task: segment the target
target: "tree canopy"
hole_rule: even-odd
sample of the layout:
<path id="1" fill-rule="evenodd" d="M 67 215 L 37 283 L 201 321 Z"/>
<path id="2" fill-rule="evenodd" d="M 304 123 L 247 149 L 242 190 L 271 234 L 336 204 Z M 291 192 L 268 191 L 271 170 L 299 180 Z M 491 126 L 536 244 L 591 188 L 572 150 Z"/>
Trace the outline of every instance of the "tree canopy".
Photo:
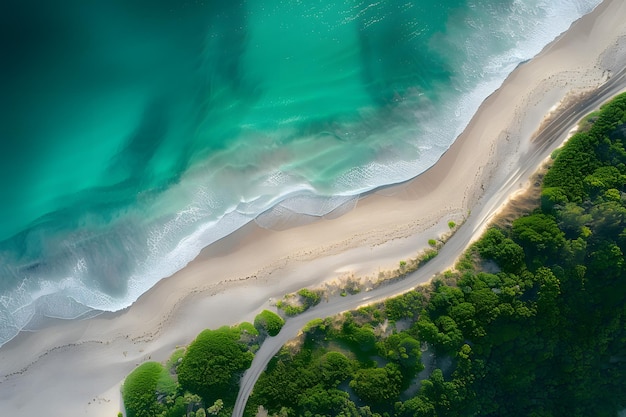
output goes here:
<path id="1" fill-rule="evenodd" d="M 626 309 L 626 187 L 626 153 L 623 142 L 626 136 L 626 93 L 603 107 L 588 130 L 574 135 L 558 155 L 544 178 L 540 208 L 515 220 L 509 228 L 490 229 L 467 252 L 455 271 L 432 283 L 426 291 L 413 291 L 371 307 L 321 321 L 307 330 L 299 348 L 281 352 L 258 381 L 245 414 L 253 415 L 259 405 L 267 406 L 271 415 L 412 416 L 544 416 L 577 415 L 612 416 L 626 407 Z M 346 363 L 344 372 L 335 371 L 326 384 L 320 376 L 320 365 L 335 350 L 337 363 Z"/>
<path id="2" fill-rule="evenodd" d="M 270 336 L 276 336 L 280 331 L 285 323 L 284 319 L 275 313 L 268 310 L 264 310 L 256 316 L 254 322 L 254 326 L 259 329 L 264 330 Z"/>
<path id="3" fill-rule="evenodd" d="M 239 341 L 240 331 L 224 327 L 216 330 L 203 330 L 188 347 L 186 354 L 178 368 L 178 380 L 182 388 L 200 394 L 208 403 L 232 394 L 229 389 L 242 372 L 250 366 L 254 355 L 247 350 L 247 346 Z"/>

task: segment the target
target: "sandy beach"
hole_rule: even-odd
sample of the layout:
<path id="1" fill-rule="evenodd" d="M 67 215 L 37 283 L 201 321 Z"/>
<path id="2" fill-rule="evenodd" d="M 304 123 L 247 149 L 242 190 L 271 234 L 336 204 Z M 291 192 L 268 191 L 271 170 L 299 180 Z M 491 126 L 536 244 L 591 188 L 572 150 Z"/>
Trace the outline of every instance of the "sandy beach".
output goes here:
<path id="1" fill-rule="evenodd" d="M 492 215 L 515 193 L 527 187 L 531 175 L 567 136 L 557 135 L 541 141 L 535 140 L 539 129 L 548 126 L 553 117 L 586 98 L 608 81 L 614 84 L 605 94 L 626 90 L 626 83 L 619 75 L 626 66 L 626 3 L 621 0 L 605 0 L 594 12 L 582 18 L 532 60 L 518 67 L 497 91 L 484 101 L 464 132 L 433 168 L 409 182 L 381 189 L 360 198 L 353 209 L 344 214 L 310 221 L 298 226 L 286 223 L 277 230 L 264 229 L 253 223 L 205 249 L 197 259 L 177 274 L 162 281 L 126 310 L 116 313 L 106 313 L 92 319 L 68 321 L 52 320 L 38 332 L 22 333 L 0 349 L 0 415 L 29 416 L 45 414 L 57 416 L 115 416 L 120 409 L 120 383 L 136 365 L 148 360 L 165 360 L 176 346 L 188 344 L 201 330 L 253 319 L 256 314 L 286 293 L 351 275 L 377 277 L 379 272 L 396 268 L 400 260 L 412 258 L 428 246 L 428 239 L 438 238 L 449 231 L 448 222 L 463 223 L 469 212 L 485 213 L 473 227 L 478 235 Z M 571 129 L 582 115 L 574 107 Z"/>

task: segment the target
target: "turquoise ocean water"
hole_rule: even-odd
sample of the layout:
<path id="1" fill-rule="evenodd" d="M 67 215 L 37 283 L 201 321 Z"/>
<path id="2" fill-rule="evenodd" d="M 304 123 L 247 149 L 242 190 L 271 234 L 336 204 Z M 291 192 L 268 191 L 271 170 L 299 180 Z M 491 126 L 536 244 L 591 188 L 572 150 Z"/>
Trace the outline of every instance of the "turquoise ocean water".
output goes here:
<path id="1" fill-rule="evenodd" d="M 0 8 L 0 253 L 0 346 L 22 330 L 35 329 L 44 317 L 73 319 L 126 307 L 157 282 L 185 266 L 204 247 L 252 221 L 269 228 L 288 217 L 295 222 L 300 214 L 318 216 L 351 208 L 358 193 L 414 177 L 434 163 L 462 131 L 479 105 L 519 63 L 531 58 L 573 22 L 599 4 L 600 0 L 368 0 L 322 1 L 240 0 L 222 1 L 138 0 L 67 1 L 4 0 Z"/>

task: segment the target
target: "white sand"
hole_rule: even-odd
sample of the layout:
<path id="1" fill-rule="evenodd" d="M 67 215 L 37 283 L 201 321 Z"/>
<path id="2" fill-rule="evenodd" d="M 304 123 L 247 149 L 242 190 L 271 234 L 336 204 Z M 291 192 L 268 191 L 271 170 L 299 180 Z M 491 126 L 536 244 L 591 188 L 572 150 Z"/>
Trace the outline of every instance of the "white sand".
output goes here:
<path id="1" fill-rule="evenodd" d="M 175 347 L 190 342 L 202 329 L 253 319 L 254 315 L 267 305 L 270 297 L 279 298 L 285 293 L 352 273 L 362 275 L 396 267 L 399 260 L 412 257 L 427 245 L 427 241 L 446 232 L 449 219 L 459 223 L 471 209 L 492 214 L 513 193 L 526 185 L 528 178 L 541 162 L 565 138 L 556 137 L 541 151 L 532 139 L 545 117 L 561 103 L 577 97 L 580 93 L 593 90 L 626 66 L 626 1 L 607 0 L 591 14 L 583 18 L 533 60 L 517 69 L 497 92 L 485 101 L 464 133 L 433 168 L 406 184 L 387 188 L 362 198 L 355 209 L 344 216 L 278 232 L 265 230 L 251 225 L 205 250 L 197 260 L 171 278 L 160 283 L 124 312 L 104 315 L 89 320 L 53 322 L 40 332 L 21 335 L 0 349 L 0 415 L 31 416 L 115 416 L 120 407 L 119 383 L 136 365 L 148 359 L 164 361 Z"/>

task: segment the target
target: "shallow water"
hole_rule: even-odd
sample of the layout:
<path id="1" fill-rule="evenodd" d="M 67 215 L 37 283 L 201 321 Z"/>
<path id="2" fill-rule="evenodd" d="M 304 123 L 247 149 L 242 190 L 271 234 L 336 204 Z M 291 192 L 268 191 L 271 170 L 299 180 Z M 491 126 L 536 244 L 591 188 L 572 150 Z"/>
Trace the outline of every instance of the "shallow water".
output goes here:
<path id="1" fill-rule="evenodd" d="M 322 216 L 338 208 L 348 210 L 363 191 L 412 178 L 433 164 L 461 132 L 483 99 L 495 90 L 516 65 L 532 56 L 601 0 L 474 0 L 382 1 L 308 2 L 255 0 L 222 2 L 138 1 L 65 1 L 61 5 L 31 0 L 5 0 L 0 8 L 0 49 L 3 53 L 0 77 L 0 186 L 4 193 L 0 211 L 0 345 L 24 328 L 35 327 L 42 317 L 78 318 L 99 310 L 124 309 L 159 280 L 184 267 L 204 247 L 255 219 L 265 227 L 277 227 L 285 216 Z"/>

